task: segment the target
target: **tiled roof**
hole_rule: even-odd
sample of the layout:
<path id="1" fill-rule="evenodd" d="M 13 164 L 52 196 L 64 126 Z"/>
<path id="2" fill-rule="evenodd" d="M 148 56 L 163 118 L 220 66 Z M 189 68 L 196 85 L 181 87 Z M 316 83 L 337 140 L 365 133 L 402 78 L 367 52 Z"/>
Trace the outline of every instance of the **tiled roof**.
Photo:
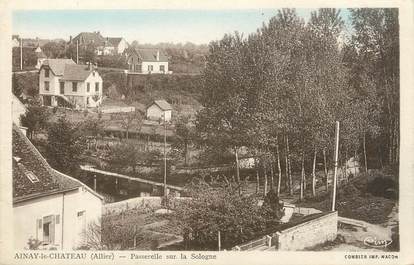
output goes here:
<path id="1" fill-rule="evenodd" d="M 154 100 L 154 101 L 151 105 L 155 104 L 159 106 L 162 110 L 166 111 L 167 110 L 172 110 L 172 106 L 165 100 L 161 99 L 163 100 Z"/>
<path id="2" fill-rule="evenodd" d="M 44 61 L 42 65 L 48 65 L 52 71 L 55 75 L 61 76 L 64 74 L 65 66 L 66 65 L 75 65 L 75 62 L 71 59 L 48 59 Z"/>
<path id="3" fill-rule="evenodd" d="M 65 177 L 53 170 L 43 157 L 16 125 L 13 124 L 12 145 L 13 165 L 12 163 L 13 177 L 13 202 L 17 202 L 33 198 L 41 197 L 56 193 L 77 189 L 83 185 L 79 182 Z M 34 176 L 36 181 L 31 181 L 29 176 Z"/>
<path id="4" fill-rule="evenodd" d="M 105 38 L 98 32 L 82 32 L 79 34 L 74 38 L 73 38 L 72 42 L 75 43 L 79 40 L 79 44 L 87 44 L 92 43 L 98 45 L 103 45 L 105 41 Z"/>
<path id="5" fill-rule="evenodd" d="M 120 37 L 112 37 L 114 38 L 108 37 L 107 40 L 112 46 L 119 46 L 117 45 L 121 42 L 122 38 Z"/>
<path id="6" fill-rule="evenodd" d="M 143 61 L 155 62 L 157 61 L 164 62 L 168 62 L 168 58 L 167 57 L 163 52 L 162 50 L 158 49 L 134 49 L 135 53 L 137 53 Z M 159 52 L 159 60 L 157 60 L 157 52 Z"/>
<path id="7" fill-rule="evenodd" d="M 90 67 L 87 65 L 67 64 L 64 69 L 63 80 L 67 80 L 72 81 L 70 80 L 79 81 L 84 81 L 90 74 L 93 70 L 88 68 Z"/>

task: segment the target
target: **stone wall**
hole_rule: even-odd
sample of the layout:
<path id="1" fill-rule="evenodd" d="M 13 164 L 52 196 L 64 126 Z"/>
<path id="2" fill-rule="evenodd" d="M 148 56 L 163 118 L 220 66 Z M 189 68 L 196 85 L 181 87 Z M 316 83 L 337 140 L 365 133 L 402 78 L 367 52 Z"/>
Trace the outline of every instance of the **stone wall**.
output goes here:
<path id="1" fill-rule="evenodd" d="M 282 230 L 273 234 L 272 237 L 272 245 L 275 245 L 276 249 L 281 250 L 287 251 L 292 250 L 302 250 L 308 247 L 314 246 L 318 244 L 324 243 L 327 241 L 332 241 L 336 238 L 337 234 L 337 230 L 338 216 L 337 212 L 331 212 L 315 217 L 315 218 Z"/>
<path id="2" fill-rule="evenodd" d="M 113 203 L 110 203 L 103 205 L 103 214 L 116 214 L 121 212 L 127 210 L 135 209 L 144 211 L 151 210 L 155 210 L 161 208 L 163 197 L 158 197 L 152 196 L 150 197 L 138 197 L 134 198 Z M 185 201 L 191 198 L 185 197 L 174 197 L 170 203 L 170 207 L 173 208 L 181 202 L 179 201 Z"/>

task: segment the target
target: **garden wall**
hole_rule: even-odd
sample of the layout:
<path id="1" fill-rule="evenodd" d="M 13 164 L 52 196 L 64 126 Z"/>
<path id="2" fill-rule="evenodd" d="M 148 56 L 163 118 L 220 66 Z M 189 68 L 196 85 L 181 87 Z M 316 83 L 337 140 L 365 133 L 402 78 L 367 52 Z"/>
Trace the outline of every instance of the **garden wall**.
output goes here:
<path id="1" fill-rule="evenodd" d="M 300 250 L 330 241 L 333 241 L 337 236 L 337 231 L 338 215 L 336 211 L 334 212 L 315 214 L 313 218 L 308 219 L 303 222 L 281 230 L 272 235 L 272 245 L 275 245 L 276 249 L 288 251 L 295 250 Z"/>
<path id="2" fill-rule="evenodd" d="M 108 203 L 103 206 L 103 214 L 116 214 L 126 210 L 136 209 L 145 211 L 148 210 L 153 210 L 161 208 L 162 201 L 163 197 L 150 196 L 152 197 L 138 197 L 134 198 L 113 203 Z M 190 199 L 186 197 L 177 197 L 173 199 L 171 207 L 173 209 L 175 204 L 176 205 L 181 201 Z"/>

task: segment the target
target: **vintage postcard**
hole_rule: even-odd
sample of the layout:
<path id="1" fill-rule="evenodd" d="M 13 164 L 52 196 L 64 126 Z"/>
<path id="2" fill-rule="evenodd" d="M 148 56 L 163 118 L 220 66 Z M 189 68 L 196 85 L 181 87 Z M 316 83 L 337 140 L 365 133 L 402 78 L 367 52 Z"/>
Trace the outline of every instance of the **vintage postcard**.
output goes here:
<path id="1" fill-rule="evenodd" d="M 0 264 L 369 264 L 413 264 L 413 174 L 413 130 L 411 101 L 413 97 L 413 1 L 353 2 L 297 1 L 288 5 L 270 1 L 233 1 L 226 4 L 176 1 L 105 3 L 98 1 L 73 2 L 55 1 L 2 1 L 1 6 L 1 107 L 1 183 Z"/>

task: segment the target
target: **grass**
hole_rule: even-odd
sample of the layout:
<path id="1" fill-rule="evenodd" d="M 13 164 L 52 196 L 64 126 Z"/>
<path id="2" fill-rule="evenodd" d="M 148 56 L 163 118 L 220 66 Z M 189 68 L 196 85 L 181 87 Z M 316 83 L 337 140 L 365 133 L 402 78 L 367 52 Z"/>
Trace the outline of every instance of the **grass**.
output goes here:
<path id="1" fill-rule="evenodd" d="M 395 200 L 379 196 L 375 196 L 368 192 L 370 186 L 374 182 L 367 183 L 364 175 L 346 184 L 339 188 L 336 204 L 336 208 L 340 216 L 361 220 L 374 224 L 378 224 L 385 223 L 395 204 Z M 316 198 L 309 198 L 304 201 L 297 204 L 297 206 L 316 208 L 323 211 L 329 211 L 331 206 L 331 194 L 324 193 Z"/>

